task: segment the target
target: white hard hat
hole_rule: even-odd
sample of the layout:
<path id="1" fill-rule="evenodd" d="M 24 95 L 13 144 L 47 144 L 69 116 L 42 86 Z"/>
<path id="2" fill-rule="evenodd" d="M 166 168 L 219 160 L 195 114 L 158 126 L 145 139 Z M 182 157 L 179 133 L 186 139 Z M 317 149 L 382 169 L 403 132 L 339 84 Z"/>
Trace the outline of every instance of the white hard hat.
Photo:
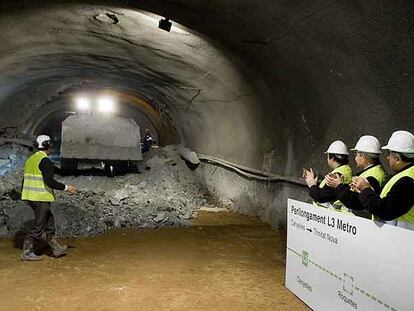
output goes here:
<path id="1" fill-rule="evenodd" d="M 334 154 L 349 155 L 348 149 L 347 147 L 342 141 L 338 140 L 336 141 L 335 141 L 330 145 L 328 149 L 325 153 Z"/>
<path id="2" fill-rule="evenodd" d="M 352 150 L 354 150 L 360 152 L 374 154 L 381 154 L 381 148 L 380 143 L 376 137 L 368 135 L 363 135 L 365 136 L 360 137 L 356 145 Z"/>
<path id="3" fill-rule="evenodd" d="M 45 135 L 39 135 L 36 139 L 36 141 L 38 148 L 47 148 L 47 144 L 50 143 L 51 139 L 49 136 Z"/>
<path id="4" fill-rule="evenodd" d="M 412 154 L 413 158 L 414 156 L 414 135 L 408 131 L 400 130 L 399 131 L 395 131 L 390 138 L 387 145 L 382 147 L 382 149 L 384 149 L 397 152 L 404 154 Z"/>

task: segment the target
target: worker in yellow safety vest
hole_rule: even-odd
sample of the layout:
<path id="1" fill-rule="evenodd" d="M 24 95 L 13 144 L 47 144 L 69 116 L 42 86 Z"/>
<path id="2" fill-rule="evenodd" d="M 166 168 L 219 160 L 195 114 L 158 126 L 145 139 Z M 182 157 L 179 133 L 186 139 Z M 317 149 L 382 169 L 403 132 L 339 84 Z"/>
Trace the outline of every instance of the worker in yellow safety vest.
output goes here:
<path id="1" fill-rule="evenodd" d="M 414 135 L 407 131 L 400 130 L 393 133 L 389 140 L 387 145 L 381 148 L 388 151 L 387 158 L 390 167 L 395 173 L 385 185 L 379 195 L 373 190 L 366 178 L 360 177 L 354 177 L 350 186 L 360 192 L 359 196 L 362 206 L 375 216 L 383 220 L 396 220 L 395 225 L 412 230 L 414 230 Z"/>
<path id="2" fill-rule="evenodd" d="M 356 151 L 355 158 L 356 165 L 359 170 L 358 176 L 362 177 L 367 179 L 372 189 L 378 194 L 380 194 L 382 188 L 385 184 L 387 180 L 387 174 L 379 159 L 381 152 L 381 148 L 380 143 L 376 137 L 368 135 L 363 135 L 358 141 L 356 145 L 352 150 Z M 358 192 L 352 191 L 349 185 L 344 184 L 339 176 L 335 175 L 326 175 L 326 184 L 330 187 L 335 189 L 336 198 L 342 202 L 347 207 L 351 209 L 354 214 L 362 217 L 371 219 L 372 215 L 364 209 L 358 197 Z"/>
<path id="3" fill-rule="evenodd" d="M 334 189 L 326 185 L 326 178 L 318 185 L 317 177 L 313 169 L 308 169 L 303 169 L 303 176 L 309 188 L 309 195 L 313 200 L 315 205 L 321 207 L 334 209 L 335 211 L 348 212 L 350 211 L 336 198 Z M 331 170 L 330 174 L 336 174 L 342 178 L 345 184 L 349 184 L 351 182 L 352 174 L 352 170 L 348 163 L 349 163 L 349 154 L 347 146 L 341 141 L 338 140 L 333 142 L 325 153 L 327 156 L 327 164 Z"/>
<path id="4" fill-rule="evenodd" d="M 59 244 L 55 237 L 55 225 L 54 216 L 51 211 L 51 202 L 55 201 L 54 190 L 64 190 L 72 194 L 76 193 L 76 188 L 70 185 L 66 185 L 59 182 L 54 179 L 54 168 L 52 163 L 48 156 L 51 151 L 51 140 L 49 136 L 45 135 L 39 135 L 36 140 L 38 151 L 26 160 L 24 168 L 24 175 L 21 199 L 27 201 L 33 210 L 35 215 L 35 224 L 25 238 L 23 245 L 23 251 L 21 257 L 22 260 L 33 261 L 41 260 L 42 256 L 36 255 L 34 251 L 34 242 L 44 239 L 44 232 L 46 235 L 46 241 L 49 245 L 55 258 L 66 254 L 67 247 Z"/>

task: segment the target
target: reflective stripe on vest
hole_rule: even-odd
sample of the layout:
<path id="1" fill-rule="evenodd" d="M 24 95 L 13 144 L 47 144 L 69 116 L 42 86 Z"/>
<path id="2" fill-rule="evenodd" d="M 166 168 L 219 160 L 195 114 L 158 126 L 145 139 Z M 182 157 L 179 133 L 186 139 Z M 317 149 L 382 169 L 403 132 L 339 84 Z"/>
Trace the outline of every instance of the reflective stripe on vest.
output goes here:
<path id="1" fill-rule="evenodd" d="M 405 177 L 409 177 L 413 179 L 414 181 L 414 166 L 412 166 L 398 173 L 392 177 L 384 187 L 380 195 L 381 198 L 385 198 L 392 188 L 401 178 Z M 404 215 L 398 218 L 397 219 L 397 226 L 407 228 L 414 227 L 414 206 L 412 206 L 410 210 Z"/>
<path id="2" fill-rule="evenodd" d="M 47 157 L 46 153 L 42 151 L 38 151 L 26 160 L 24 171 L 24 179 L 22 193 L 22 200 L 37 201 L 47 202 L 51 202 L 55 201 L 55 197 L 52 189 L 46 186 L 41 172 L 39 168 L 39 164 L 43 158 Z"/>
<path id="3" fill-rule="evenodd" d="M 342 165 L 330 172 L 333 173 L 338 173 L 342 175 L 344 183 L 346 184 L 350 184 L 352 180 L 352 175 L 353 175 L 351 167 L 348 165 Z M 337 211 L 340 211 L 346 213 L 352 214 L 349 210 L 349 209 L 344 206 L 339 200 L 334 201 L 336 202 L 329 203 L 325 203 L 313 202 L 314 205 L 317 206 L 325 208 L 331 208 Z M 323 188 L 326 184 L 326 180 L 325 179 L 320 183 L 319 188 Z"/>

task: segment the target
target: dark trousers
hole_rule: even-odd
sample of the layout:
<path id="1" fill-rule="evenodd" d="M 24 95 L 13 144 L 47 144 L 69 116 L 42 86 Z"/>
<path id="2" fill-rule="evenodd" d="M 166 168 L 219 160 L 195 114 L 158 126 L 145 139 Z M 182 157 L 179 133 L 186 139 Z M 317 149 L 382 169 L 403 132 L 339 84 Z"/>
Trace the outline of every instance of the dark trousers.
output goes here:
<path id="1" fill-rule="evenodd" d="M 51 206 L 50 202 L 41 202 L 27 201 L 33 210 L 35 215 L 35 225 L 30 231 L 27 236 L 27 237 L 33 241 L 40 240 L 43 238 L 43 234 L 45 233 L 49 235 L 55 235 L 55 223 L 54 216 L 52 213 L 50 208 Z"/>

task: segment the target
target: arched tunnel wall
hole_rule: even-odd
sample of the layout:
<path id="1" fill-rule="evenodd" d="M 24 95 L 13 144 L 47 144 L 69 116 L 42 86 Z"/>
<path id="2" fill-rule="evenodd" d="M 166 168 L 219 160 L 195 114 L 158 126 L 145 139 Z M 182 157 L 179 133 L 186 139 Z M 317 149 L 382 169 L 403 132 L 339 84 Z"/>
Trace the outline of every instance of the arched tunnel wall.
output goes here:
<path id="1" fill-rule="evenodd" d="M 48 103 L 59 103 L 60 95 L 68 89 L 80 89 L 82 85 L 91 84 L 129 92 L 146 100 L 177 129 L 180 141 L 198 152 L 218 157 L 247 166 L 287 176 L 299 176 L 302 167 L 316 166 L 323 173 L 326 166 L 323 153 L 331 141 L 341 139 L 351 147 L 362 134 L 374 134 L 384 144 L 393 130 L 400 129 L 413 131 L 414 109 L 414 61 L 411 56 L 414 46 L 414 4 L 410 1 L 336 1 L 332 0 L 304 1 L 265 0 L 261 1 L 158 1 L 44 1 L 40 4 L 29 1 L 2 1 L 0 8 L 0 126 L 16 125 L 21 129 L 39 109 Z M 270 184 L 247 180 L 223 169 L 203 164 L 197 172 L 209 189 L 223 201 L 233 203 L 241 211 L 256 214 L 275 225 L 283 224 L 287 195 L 306 200 L 306 189 L 281 183 Z M 159 16 L 170 16 L 174 24 L 172 33 L 157 29 Z"/>

